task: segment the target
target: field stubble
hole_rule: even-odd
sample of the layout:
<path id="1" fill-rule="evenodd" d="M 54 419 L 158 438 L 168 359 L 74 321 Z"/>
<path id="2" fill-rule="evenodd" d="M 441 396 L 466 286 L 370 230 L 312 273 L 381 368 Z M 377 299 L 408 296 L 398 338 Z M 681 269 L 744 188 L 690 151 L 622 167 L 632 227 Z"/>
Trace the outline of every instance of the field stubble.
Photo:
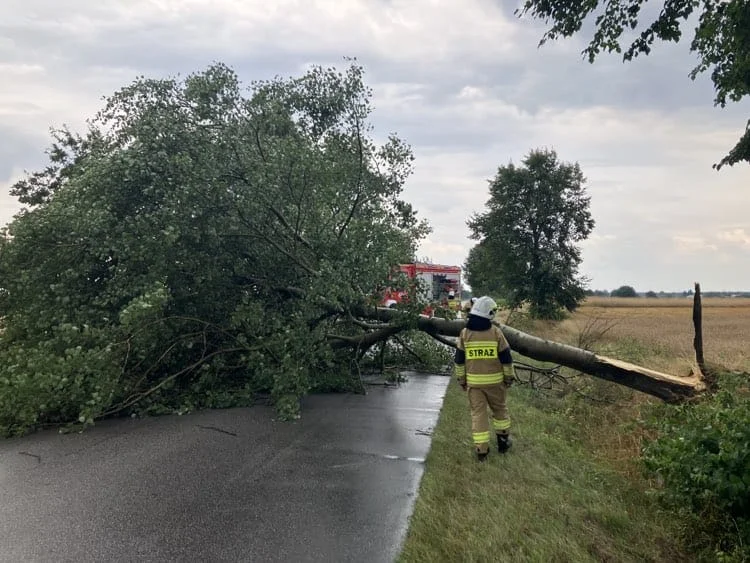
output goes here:
<path id="1" fill-rule="evenodd" d="M 693 346 L 694 329 L 692 319 L 692 299 L 669 298 L 665 299 L 631 298 L 594 298 L 588 300 L 569 318 L 559 323 L 535 323 L 534 330 L 541 336 L 577 345 L 582 335 L 590 337 L 595 351 L 676 375 L 686 376 L 696 369 Z M 747 345 L 750 338 L 750 298 L 704 298 L 702 302 L 704 353 L 706 360 L 732 370 L 750 372 L 750 350 Z"/>

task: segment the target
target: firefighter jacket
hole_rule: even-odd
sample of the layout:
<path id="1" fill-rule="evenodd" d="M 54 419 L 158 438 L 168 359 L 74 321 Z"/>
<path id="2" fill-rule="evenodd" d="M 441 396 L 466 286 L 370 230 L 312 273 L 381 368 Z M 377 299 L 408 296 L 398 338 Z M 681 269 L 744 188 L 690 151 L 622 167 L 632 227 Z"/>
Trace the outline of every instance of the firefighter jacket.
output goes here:
<path id="1" fill-rule="evenodd" d="M 454 361 L 454 373 L 461 384 L 465 383 L 470 387 L 479 387 L 495 385 L 505 382 L 510 383 L 515 377 L 513 362 L 509 345 L 500 329 L 487 322 L 488 327 L 482 326 L 483 330 L 472 330 L 471 326 L 478 324 L 470 319 L 467 328 L 462 329 L 458 340 L 456 353 Z"/>

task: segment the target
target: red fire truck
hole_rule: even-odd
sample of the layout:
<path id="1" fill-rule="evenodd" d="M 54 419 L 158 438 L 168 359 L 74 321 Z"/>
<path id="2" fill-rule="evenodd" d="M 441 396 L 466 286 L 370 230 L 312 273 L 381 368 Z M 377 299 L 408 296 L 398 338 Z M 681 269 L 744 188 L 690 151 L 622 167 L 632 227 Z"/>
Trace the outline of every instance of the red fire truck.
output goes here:
<path id="1" fill-rule="evenodd" d="M 423 298 L 430 304 L 422 314 L 431 315 L 435 306 L 442 306 L 459 312 L 461 305 L 461 267 L 427 263 L 412 263 L 410 264 L 401 264 L 398 269 L 410 279 L 417 279 L 423 282 L 421 289 Z M 383 295 L 382 306 L 392 307 L 408 298 L 407 292 L 387 289 Z"/>

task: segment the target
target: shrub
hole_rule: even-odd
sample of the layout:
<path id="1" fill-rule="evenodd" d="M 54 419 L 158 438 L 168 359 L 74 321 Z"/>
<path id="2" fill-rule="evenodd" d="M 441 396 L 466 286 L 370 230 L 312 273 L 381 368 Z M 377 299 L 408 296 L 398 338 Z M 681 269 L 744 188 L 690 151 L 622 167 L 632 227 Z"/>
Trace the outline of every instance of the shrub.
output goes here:
<path id="1" fill-rule="evenodd" d="M 663 502 L 684 516 L 689 525 L 686 537 L 691 547 L 713 551 L 713 556 L 721 559 L 742 561 L 750 555 L 750 397 L 747 375 L 723 374 L 718 381 L 719 390 L 698 404 L 658 407 L 650 423 L 657 436 L 644 444 L 643 458 L 647 473 L 661 482 L 662 486 L 658 493 Z"/>

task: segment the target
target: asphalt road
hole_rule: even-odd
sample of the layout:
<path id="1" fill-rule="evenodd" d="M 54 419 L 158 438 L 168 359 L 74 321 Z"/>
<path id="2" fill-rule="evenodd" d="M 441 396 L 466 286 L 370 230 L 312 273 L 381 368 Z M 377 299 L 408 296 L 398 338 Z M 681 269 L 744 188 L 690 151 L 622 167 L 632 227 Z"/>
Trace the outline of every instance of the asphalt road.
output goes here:
<path id="1" fill-rule="evenodd" d="M 301 419 L 292 423 L 274 422 L 272 409 L 264 407 L 207 411 L 184 416 L 108 421 L 79 434 L 62 435 L 52 431 L 0 442 L 0 562 L 179 561 L 390 562 L 398 555 L 430 445 L 429 432 L 435 427 L 448 377 L 412 375 L 400 388 L 371 387 L 368 395 L 324 395 L 307 397 Z"/>

